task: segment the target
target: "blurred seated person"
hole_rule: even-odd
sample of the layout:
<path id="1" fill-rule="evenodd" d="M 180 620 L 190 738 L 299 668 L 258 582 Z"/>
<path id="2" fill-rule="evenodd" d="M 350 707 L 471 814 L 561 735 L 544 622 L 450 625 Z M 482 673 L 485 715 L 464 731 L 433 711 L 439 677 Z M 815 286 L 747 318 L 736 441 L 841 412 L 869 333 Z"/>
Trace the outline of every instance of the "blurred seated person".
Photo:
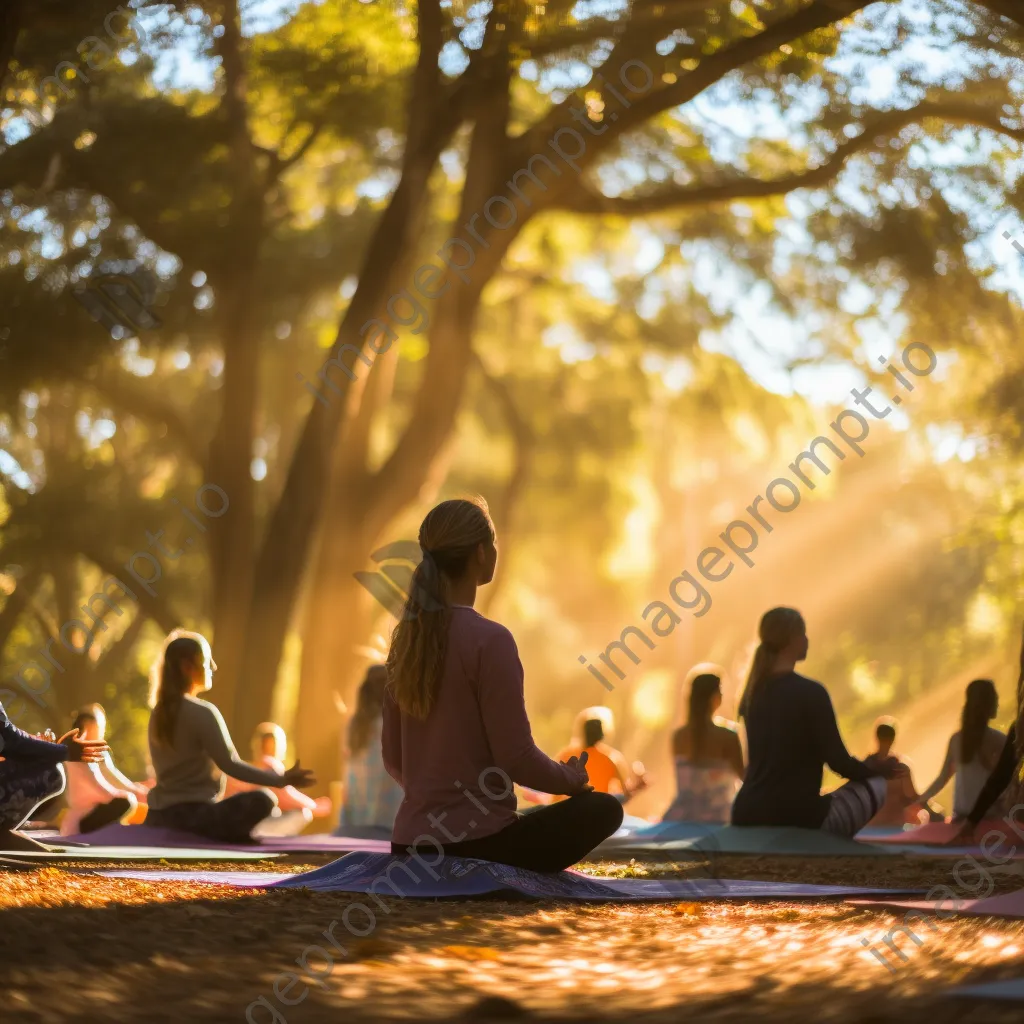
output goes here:
<path id="1" fill-rule="evenodd" d="M 885 801 L 889 779 L 907 774 L 907 767 L 893 760 L 876 769 L 851 756 L 843 743 L 829 693 L 823 685 L 795 672 L 795 665 L 808 657 L 809 641 L 803 617 L 794 608 L 776 607 L 763 614 L 758 629 L 759 641 L 739 708 L 746 725 L 750 763 L 732 809 L 731 824 L 744 827 L 789 827 L 813 829 L 852 839 L 877 814 Z M 821 793 L 825 765 L 849 782 L 833 792 Z"/>
<path id="2" fill-rule="evenodd" d="M 961 727 L 950 739 L 944 763 L 938 776 L 921 795 L 921 803 L 926 803 L 940 792 L 954 776 L 953 818 L 958 819 L 968 816 L 974 807 L 987 781 L 999 762 L 1006 740 L 1005 734 L 989 725 L 998 712 L 998 695 L 993 681 L 988 679 L 975 679 L 967 686 L 961 718 Z M 998 810 L 995 816 L 1002 816 Z"/>
<path id="3" fill-rule="evenodd" d="M 292 785 L 272 789 L 279 803 L 270 816 L 252 830 L 256 838 L 274 836 L 297 836 L 315 819 L 330 816 L 332 803 L 329 797 L 313 798 L 301 792 Z M 264 722 L 257 726 L 253 734 L 251 764 L 258 768 L 282 774 L 286 771 L 284 761 L 287 750 L 287 737 L 282 727 L 276 723 Z M 226 797 L 262 788 L 257 785 L 228 777 L 225 793 Z"/>
<path id="4" fill-rule="evenodd" d="M 346 748 L 346 784 L 338 834 L 345 835 L 347 830 L 380 829 L 390 836 L 404 791 L 386 770 L 382 754 L 382 738 L 384 695 L 388 680 L 386 665 L 382 664 L 369 666 L 358 693 L 356 709 L 348 726 Z"/>
<path id="5" fill-rule="evenodd" d="M 864 758 L 864 764 L 880 772 L 890 765 L 898 763 L 906 764 L 909 770 L 905 776 L 888 778 L 885 801 L 879 811 L 868 823 L 868 827 L 898 827 L 921 824 L 923 816 L 926 821 L 929 815 L 928 809 L 922 809 L 921 798 L 913 784 L 910 763 L 892 750 L 896 735 L 896 720 L 884 716 L 877 721 L 875 731 L 877 749 Z"/>
<path id="6" fill-rule="evenodd" d="M 208 641 L 200 634 L 177 629 L 167 637 L 162 652 L 153 667 L 149 732 L 150 759 L 157 781 L 149 793 L 147 825 L 188 833 L 218 842 L 231 843 L 254 842 L 253 829 L 271 815 L 278 805 L 273 791 L 291 786 L 301 790 L 316 785 L 312 774 L 297 763 L 283 773 L 254 767 L 239 758 L 220 710 L 198 696 L 211 690 L 216 667 Z M 262 788 L 222 799 L 225 775 Z"/>
<path id="7" fill-rule="evenodd" d="M 631 769 L 622 753 L 609 744 L 614 731 L 614 715 L 608 707 L 594 706 L 583 710 L 577 717 L 570 743 L 556 758 L 559 762 L 566 762 L 572 757 L 580 758 L 583 753 L 587 754 L 586 766 L 590 785 L 594 792 L 612 794 L 624 803 L 647 785 L 644 767 L 640 762 L 634 762 Z M 560 796 L 548 799 L 562 800 L 568 797 Z"/>
<path id="8" fill-rule="evenodd" d="M 31 735 L 13 725 L 0 703 L 0 850 L 46 851 L 46 847 L 21 834 L 20 830 L 39 807 L 62 793 L 65 787 L 65 770 L 62 763 L 93 762 L 102 760 L 107 748 L 104 742 L 82 739 L 74 729 L 55 742 Z"/>
<path id="9" fill-rule="evenodd" d="M 725 823 L 729 821 L 732 804 L 745 772 L 743 752 L 736 725 L 715 716 L 722 703 L 720 671 L 700 671 L 714 666 L 699 666 L 691 674 L 687 722 L 675 730 L 671 738 L 671 750 L 674 761 L 677 790 L 676 798 L 663 816 L 663 820 L 708 823 Z"/>
<path id="10" fill-rule="evenodd" d="M 75 763 L 66 767 L 67 785 L 65 796 L 68 808 L 61 822 L 60 832 L 62 836 L 90 833 L 115 822 L 126 822 L 133 817 L 139 805 L 145 805 L 148 797 L 148 787 L 133 782 L 117 769 L 108 748 L 101 761 Z M 91 741 L 105 741 L 106 713 L 100 704 L 89 704 L 77 713 L 73 721 L 73 727 L 81 738 Z"/>

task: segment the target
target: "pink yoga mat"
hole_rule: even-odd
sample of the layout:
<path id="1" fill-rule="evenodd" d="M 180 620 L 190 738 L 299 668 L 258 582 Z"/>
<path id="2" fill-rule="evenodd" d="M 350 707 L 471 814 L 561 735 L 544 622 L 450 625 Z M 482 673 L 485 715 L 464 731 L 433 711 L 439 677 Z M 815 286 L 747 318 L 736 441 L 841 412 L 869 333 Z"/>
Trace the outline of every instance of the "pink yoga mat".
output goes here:
<path id="1" fill-rule="evenodd" d="M 931 823 L 888 836 L 871 836 L 870 841 L 875 844 L 886 845 L 944 845 L 954 838 L 960 830 L 960 824 Z M 1015 832 L 1009 823 L 1001 819 L 980 822 L 974 834 L 974 843 L 980 843 L 983 837 L 994 831 L 1005 837 L 1006 843 L 1000 851 L 1004 856 L 1012 845 L 1017 845 L 1020 851 L 1024 851 L 1024 821 L 1020 825 L 1021 833 Z M 990 845 L 996 841 L 989 840 Z"/>
<path id="2" fill-rule="evenodd" d="M 53 845 L 72 844 L 94 847 L 143 847 L 167 849 L 181 848 L 242 851 L 251 852 L 262 849 L 270 853 L 331 853 L 339 855 L 348 852 L 390 853 L 390 843 L 382 840 L 354 838 L 317 834 L 307 836 L 266 838 L 252 844 L 229 844 L 219 843 L 188 833 L 144 825 L 129 825 L 113 824 L 90 833 L 45 840 Z"/>
<path id="3" fill-rule="evenodd" d="M 924 911 L 934 915 L 938 909 L 944 917 L 954 911 L 958 915 L 981 916 L 990 916 L 1015 919 L 1024 918 L 1024 889 L 1010 893 L 992 896 L 982 899 L 964 899 L 958 903 L 951 901 L 896 901 L 886 900 L 881 903 L 874 900 L 847 900 L 860 905 L 882 906 L 893 908 Z"/>
<path id="4" fill-rule="evenodd" d="M 975 830 L 974 843 L 963 846 L 951 846 L 947 845 L 957 834 L 961 826 L 938 821 L 903 831 L 892 836 L 870 836 L 870 842 L 879 846 L 920 847 L 933 847 L 936 853 L 946 853 L 962 856 L 972 854 L 977 857 L 982 856 L 980 843 L 993 833 L 1002 837 L 1002 844 L 998 843 L 995 838 L 988 839 L 985 845 L 999 859 L 1008 855 L 1016 848 L 1014 859 L 1024 857 L 1024 820 L 1018 825 L 1021 831 L 1015 831 L 1013 825 L 1001 818 L 989 821 L 982 821 Z"/>

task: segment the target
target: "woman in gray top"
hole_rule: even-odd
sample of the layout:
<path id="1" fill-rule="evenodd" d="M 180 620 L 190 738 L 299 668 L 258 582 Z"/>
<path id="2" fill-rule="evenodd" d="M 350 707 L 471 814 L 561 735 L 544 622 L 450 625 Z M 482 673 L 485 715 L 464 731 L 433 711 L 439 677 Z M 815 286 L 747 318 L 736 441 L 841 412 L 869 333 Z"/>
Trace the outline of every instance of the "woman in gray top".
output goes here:
<path id="1" fill-rule="evenodd" d="M 221 800 L 226 775 L 256 785 L 277 788 L 291 785 L 301 789 L 316 784 L 312 774 L 297 763 L 282 774 L 261 769 L 240 760 L 218 708 L 196 696 L 212 688 L 214 665 L 208 641 L 201 635 L 178 629 L 170 634 L 154 670 L 149 729 L 149 746 L 156 782 L 150 793 L 146 824 L 189 832 L 218 842 L 237 843 L 252 841 L 251 830 L 273 812 L 277 798 L 265 790 L 246 792 Z"/>

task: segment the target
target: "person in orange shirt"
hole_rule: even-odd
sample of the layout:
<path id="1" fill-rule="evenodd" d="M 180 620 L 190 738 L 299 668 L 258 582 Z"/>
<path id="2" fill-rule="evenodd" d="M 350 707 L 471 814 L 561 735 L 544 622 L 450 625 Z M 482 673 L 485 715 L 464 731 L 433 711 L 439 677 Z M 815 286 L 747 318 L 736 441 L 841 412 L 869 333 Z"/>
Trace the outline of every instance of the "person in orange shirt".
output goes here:
<path id="1" fill-rule="evenodd" d="M 579 757 L 584 752 L 588 755 L 586 765 L 589 781 L 595 792 L 607 793 L 617 796 L 623 804 L 647 785 L 644 767 L 639 761 L 630 768 L 623 754 L 606 742 L 606 737 L 611 735 L 614 723 L 612 712 L 606 707 L 598 706 L 585 709 L 577 716 L 574 740 L 558 757 L 558 761 L 564 761 L 573 756 Z"/>

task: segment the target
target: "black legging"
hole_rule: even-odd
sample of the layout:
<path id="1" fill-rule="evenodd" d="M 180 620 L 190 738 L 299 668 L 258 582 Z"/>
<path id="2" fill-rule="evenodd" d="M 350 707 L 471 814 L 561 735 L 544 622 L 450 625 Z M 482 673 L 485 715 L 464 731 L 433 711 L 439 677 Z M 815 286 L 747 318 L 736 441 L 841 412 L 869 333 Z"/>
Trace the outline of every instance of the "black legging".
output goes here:
<path id="1" fill-rule="evenodd" d="M 444 853 L 451 856 L 480 859 L 541 872 L 558 872 L 578 862 L 620 827 L 623 819 L 623 806 L 615 796 L 603 793 L 587 792 L 522 815 L 499 832 L 482 838 L 443 845 Z M 409 845 L 392 843 L 392 854 L 405 856 L 409 851 Z"/>
<path id="2" fill-rule="evenodd" d="M 110 824 L 116 823 L 133 809 L 133 803 L 126 797 L 117 797 L 105 803 L 98 804 L 90 813 L 82 817 L 78 830 L 81 835 L 98 830 Z"/>

